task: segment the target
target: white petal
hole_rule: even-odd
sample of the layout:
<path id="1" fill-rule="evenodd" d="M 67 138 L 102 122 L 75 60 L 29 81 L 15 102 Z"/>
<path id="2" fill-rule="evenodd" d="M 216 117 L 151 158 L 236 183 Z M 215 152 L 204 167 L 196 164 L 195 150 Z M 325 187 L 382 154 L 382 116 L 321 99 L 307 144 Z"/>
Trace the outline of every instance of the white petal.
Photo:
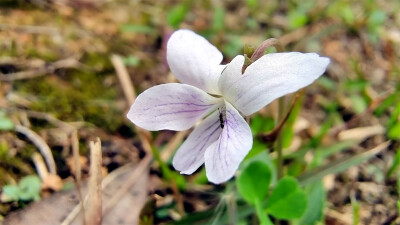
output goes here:
<path id="1" fill-rule="evenodd" d="M 210 182 L 217 184 L 227 181 L 232 177 L 242 161 L 252 147 L 253 141 L 252 134 L 250 128 L 244 119 L 239 113 L 231 104 L 226 102 L 226 118 L 223 130 L 219 137 L 218 141 L 213 143 L 210 147 L 208 147 L 205 153 L 205 160 L 206 174 Z"/>
<path id="2" fill-rule="evenodd" d="M 313 53 L 306 53 L 293 52 L 291 53 L 274 53 L 265 55 L 256 61 L 247 68 L 243 76 L 238 79 L 228 88 L 222 90 L 225 99 L 232 103 L 239 111 L 245 115 L 249 115 L 257 111 L 277 98 L 296 91 L 310 84 L 316 79 L 324 73 L 330 61 L 329 58 L 321 57 L 317 54 Z"/>
<path id="3" fill-rule="evenodd" d="M 228 64 L 226 66 L 222 72 L 221 76 L 218 82 L 219 89 L 221 90 L 222 94 L 224 94 L 224 90 L 228 89 L 235 81 L 242 77 L 242 70 L 245 59 L 243 55 L 238 55 Z"/>
<path id="4" fill-rule="evenodd" d="M 138 126 L 148 130 L 160 130 L 164 129 L 175 130 L 186 130 L 193 126 L 197 121 L 216 109 L 217 107 L 217 103 L 223 100 L 214 97 L 195 87 L 185 84 L 171 83 L 169 84 L 157 85 L 145 91 L 139 95 L 130 109 L 127 116 L 130 120 Z"/>
<path id="5" fill-rule="evenodd" d="M 222 131 L 222 129 L 220 126 L 219 116 L 219 112 L 216 111 L 199 124 L 189 136 L 186 140 L 177 151 L 173 159 L 173 165 L 175 169 L 179 171 L 183 174 L 191 174 L 199 168 L 204 162 L 204 153 L 209 146 L 213 143 L 216 142 Z"/>
<path id="6" fill-rule="evenodd" d="M 211 44 L 204 38 L 189 30 L 178 30 L 171 35 L 167 45 L 167 61 L 172 72 L 180 82 L 195 86 L 209 93 L 216 94 L 220 94 L 217 83 L 220 75 L 221 69 L 219 66 L 223 58 L 222 54 L 216 47 Z"/>

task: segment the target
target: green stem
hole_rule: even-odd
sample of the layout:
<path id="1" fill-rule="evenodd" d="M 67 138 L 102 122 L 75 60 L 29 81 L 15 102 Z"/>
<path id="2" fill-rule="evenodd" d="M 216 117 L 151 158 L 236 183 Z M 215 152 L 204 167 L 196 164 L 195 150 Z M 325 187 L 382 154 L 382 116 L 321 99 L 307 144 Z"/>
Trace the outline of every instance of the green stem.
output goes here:
<path id="1" fill-rule="evenodd" d="M 172 177 L 172 172 L 163 160 L 162 160 L 158 150 L 153 146 L 151 146 L 151 150 L 155 160 L 159 163 L 161 170 L 161 171 L 163 175 L 167 181 L 170 181 Z"/>
<path id="2" fill-rule="evenodd" d="M 277 160 L 278 178 L 284 177 L 283 176 L 283 152 L 282 154 L 283 148 L 283 138 L 282 133 L 281 131 L 278 135 L 276 142 L 275 149 L 277 153 Z M 277 120 L 280 121 L 283 119 L 284 115 L 285 98 L 284 97 L 280 97 L 278 101 L 278 113 Z"/>
<path id="3" fill-rule="evenodd" d="M 263 210 L 262 203 L 259 201 L 258 200 L 255 204 L 256 211 L 259 221 L 261 225 L 273 225 L 273 224 L 266 213 Z"/>

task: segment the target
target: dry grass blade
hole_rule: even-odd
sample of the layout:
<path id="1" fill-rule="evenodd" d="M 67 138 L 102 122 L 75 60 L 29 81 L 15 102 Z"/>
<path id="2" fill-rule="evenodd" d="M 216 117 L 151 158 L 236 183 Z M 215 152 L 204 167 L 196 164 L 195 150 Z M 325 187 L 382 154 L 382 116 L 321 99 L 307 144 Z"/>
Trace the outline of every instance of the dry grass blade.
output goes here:
<path id="1" fill-rule="evenodd" d="M 80 202 L 81 207 L 83 214 L 84 216 L 85 214 L 85 212 L 84 201 L 81 186 L 82 188 L 81 171 L 81 167 L 79 151 L 79 144 L 78 133 L 76 129 L 72 131 L 71 136 L 72 148 L 74 161 L 75 167 L 75 179 L 77 191 Z M 82 216 L 83 222 L 85 222 L 85 220 Z"/>
<path id="2" fill-rule="evenodd" d="M 99 138 L 97 138 L 96 142 L 90 142 L 90 157 L 91 155 L 90 170 L 88 199 L 85 216 L 85 225 L 100 225 L 102 220 L 102 189 L 101 185 L 102 179 L 102 174 L 101 170 L 102 164 L 102 160 L 101 143 Z"/>
<path id="3" fill-rule="evenodd" d="M 376 126 L 361 127 L 350 129 L 342 131 L 338 134 L 338 138 L 340 141 L 347 140 L 355 140 L 362 141 L 368 137 L 380 134 L 384 134 L 384 133 L 386 130 L 383 126 L 379 125 L 374 125 Z"/>
<path id="4" fill-rule="evenodd" d="M 298 179 L 301 185 L 306 185 L 321 179 L 325 176 L 329 174 L 338 173 L 343 171 L 351 167 L 359 164 L 374 156 L 384 150 L 389 146 L 390 142 L 391 141 L 387 141 L 369 150 L 357 155 L 350 157 L 351 158 L 339 159 L 327 164 L 316 168 L 299 176 Z"/>
<path id="5" fill-rule="evenodd" d="M 10 81 L 28 79 L 46 75 L 47 74 L 54 73 L 57 69 L 66 68 L 76 68 L 81 64 L 74 58 L 66 58 L 68 59 L 63 59 L 42 67 L 25 71 L 13 73 L 5 75 L 4 74 L 0 76 L 0 81 Z"/>
<path id="6" fill-rule="evenodd" d="M 50 173 L 55 174 L 56 174 L 56 167 L 54 159 L 51 150 L 47 144 L 38 134 L 26 127 L 19 125 L 15 125 L 15 131 L 24 135 L 30 140 L 31 140 L 33 144 L 37 147 L 44 158 L 48 167 Z"/>
<path id="7" fill-rule="evenodd" d="M 131 81 L 128 73 L 126 68 L 123 63 L 122 58 L 119 56 L 115 54 L 111 56 L 111 60 L 117 72 L 117 75 L 120 81 L 125 97 L 129 105 L 133 104 L 134 101 L 136 97 L 135 96 L 135 92 L 134 87 Z"/>

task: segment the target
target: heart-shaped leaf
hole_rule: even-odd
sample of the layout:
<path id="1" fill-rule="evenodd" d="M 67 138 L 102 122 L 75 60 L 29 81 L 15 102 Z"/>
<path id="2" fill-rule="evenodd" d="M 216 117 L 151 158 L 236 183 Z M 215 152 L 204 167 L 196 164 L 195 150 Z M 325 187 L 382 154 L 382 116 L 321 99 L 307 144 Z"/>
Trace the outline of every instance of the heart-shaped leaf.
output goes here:
<path id="1" fill-rule="evenodd" d="M 265 199 L 268 192 L 271 179 L 271 172 L 267 164 L 263 162 L 259 161 L 254 161 L 245 167 L 243 171 L 239 176 L 237 180 L 237 186 L 240 193 L 245 200 L 254 205 L 257 201 L 261 202 Z"/>
<path id="2" fill-rule="evenodd" d="M 303 190 L 300 188 L 298 183 L 296 179 L 291 177 L 285 177 L 280 180 L 268 199 L 266 207 L 267 212 L 277 218 L 282 219 L 289 219 L 300 218 L 306 210 L 307 206 L 307 197 Z"/>

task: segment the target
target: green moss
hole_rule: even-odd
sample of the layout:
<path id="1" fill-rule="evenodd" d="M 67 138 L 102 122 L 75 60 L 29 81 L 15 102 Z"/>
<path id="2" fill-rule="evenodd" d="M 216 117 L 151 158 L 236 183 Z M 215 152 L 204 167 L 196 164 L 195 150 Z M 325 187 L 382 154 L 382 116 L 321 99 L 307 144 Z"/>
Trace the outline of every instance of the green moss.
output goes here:
<path id="1" fill-rule="evenodd" d="M 103 83 L 105 74 L 94 73 L 92 72 L 72 71 L 66 75 L 64 80 L 54 76 L 50 76 L 22 82 L 16 82 L 16 86 L 19 91 L 28 97 L 33 97 L 34 101 L 30 108 L 36 111 L 46 112 L 51 114 L 64 121 L 85 121 L 110 131 L 114 131 L 122 124 L 122 112 L 115 108 L 113 104 L 117 96 L 116 88 L 112 87 L 106 87 Z"/>

